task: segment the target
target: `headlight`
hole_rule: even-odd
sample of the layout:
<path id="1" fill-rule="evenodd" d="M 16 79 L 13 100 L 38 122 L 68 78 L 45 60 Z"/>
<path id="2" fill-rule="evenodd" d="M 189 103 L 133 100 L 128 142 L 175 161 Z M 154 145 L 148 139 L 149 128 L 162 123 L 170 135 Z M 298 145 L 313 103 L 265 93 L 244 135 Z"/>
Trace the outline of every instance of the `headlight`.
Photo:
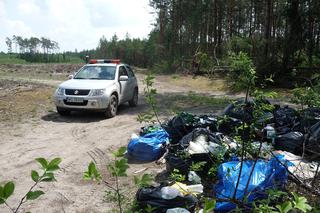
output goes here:
<path id="1" fill-rule="evenodd" d="M 56 90 L 56 94 L 59 96 L 65 95 L 64 94 L 64 89 L 63 88 L 59 88 Z"/>
<path id="2" fill-rule="evenodd" d="M 95 96 L 101 96 L 105 94 L 106 93 L 106 89 L 94 89 L 93 91 L 92 89 L 92 94 L 90 95 Z"/>

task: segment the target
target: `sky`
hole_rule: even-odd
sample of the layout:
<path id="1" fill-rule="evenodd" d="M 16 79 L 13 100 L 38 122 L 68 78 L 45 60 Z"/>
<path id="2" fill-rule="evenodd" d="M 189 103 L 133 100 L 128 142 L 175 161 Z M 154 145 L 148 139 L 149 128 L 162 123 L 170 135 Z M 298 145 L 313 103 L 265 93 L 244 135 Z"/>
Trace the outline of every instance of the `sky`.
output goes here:
<path id="1" fill-rule="evenodd" d="M 151 13 L 153 9 L 148 6 L 149 0 L 0 0 L 0 51 L 7 52 L 7 47 L 5 42 L 5 38 L 15 35 L 25 37 L 46 37 L 58 42 L 60 47 L 60 51 L 70 51 L 96 48 L 99 40 L 103 35 L 109 39 L 116 33 L 119 38 L 124 38 L 127 32 L 133 38 L 146 38 L 151 30 L 154 17 Z"/>

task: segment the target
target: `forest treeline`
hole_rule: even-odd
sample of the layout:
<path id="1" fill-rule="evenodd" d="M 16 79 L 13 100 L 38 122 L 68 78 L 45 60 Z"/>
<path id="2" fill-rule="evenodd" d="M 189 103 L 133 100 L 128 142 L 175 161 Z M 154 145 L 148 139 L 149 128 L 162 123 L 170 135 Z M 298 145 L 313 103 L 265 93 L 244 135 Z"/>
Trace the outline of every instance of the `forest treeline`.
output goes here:
<path id="1" fill-rule="evenodd" d="M 110 41 L 101 37 L 98 48 L 93 52 L 95 56 L 104 57 L 119 57 L 124 59 L 129 63 L 141 66 L 156 66 L 164 71 L 173 72 L 182 68 L 188 68 L 191 63 L 202 58 L 210 61 L 209 66 L 205 66 L 201 69 L 212 69 L 211 67 L 228 65 L 228 56 L 233 52 L 245 52 L 252 58 L 257 69 L 258 76 L 262 78 L 272 75 L 277 79 L 287 78 L 288 74 L 304 77 L 309 77 L 320 70 L 320 1 L 315 0 L 207 0 L 150 0 L 150 4 L 157 15 L 156 23 L 154 28 L 147 39 L 143 40 L 127 38 L 119 41 L 115 35 Z M 206 57 L 195 58 L 200 55 Z"/>
<path id="2" fill-rule="evenodd" d="M 297 76 L 303 78 L 309 78 L 316 73 L 320 73 L 320 0 L 314 0 L 150 0 L 149 2 L 156 15 L 154 27 L 147 39 L 138 39 L 132 38 L 128 35 L 123 39 L 118 39 L 116 34 L 110 39 L 100 38 L 97 48 L 90 50 L 85 50 L 78 53 L 82 59 L 87 55 L 96 58 L 119 58 L 130 64 L 143 67 L 150 67 L 163 72 L 170 72 L 190 70 L 196 64 L 201 71 L 222 70 L 218 67 L 228 67 L 230 53 L 246 52 L 253 61 L 260 79 L 272 75 L 276 79 L 285 81 L 288 76 Z M 33 51 L 32 45 L 27 47 L 19 45 L 22 49 Z M 40 42 L 44 54 L 47 49 L 40 38 Z"/>
<path id="3" fill-rule="evenodd" d="M 51 62 L 49 63 L 58 62 L 69 62 L 70 60 L 69 55 L 75 55 L 70 53 L 59 53 L 59 44 L 55 41 L 48 38 L 43 37 L 39 38 L 35 37 L 26 38 L 19 36 L 14 35 L 10 38 L 7 36 L 5 41 L 7 46 L 9 55 L 22 59 L 28 62 Z"/>

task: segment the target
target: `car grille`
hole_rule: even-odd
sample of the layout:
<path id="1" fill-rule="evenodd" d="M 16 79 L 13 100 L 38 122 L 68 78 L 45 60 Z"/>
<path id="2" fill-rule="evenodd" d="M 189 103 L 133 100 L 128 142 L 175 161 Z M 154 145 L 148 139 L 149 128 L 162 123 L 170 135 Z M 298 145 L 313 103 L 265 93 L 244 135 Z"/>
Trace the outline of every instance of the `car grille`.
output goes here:
<path id="1" fill-rule="evenodd" d="M 84 90 L 78 89 L 80 90 L 76 89 L 66 89 L 65 92 L 66 95 L 77 95 L 81 96 L 88 95 L 90 91 L 91 90 Z"/>
<path id="2" fill-rule="evenodd" d="M 64 99 L 64 103 L 65 105 L 76 106 L 86 106 L 88 102 L 88 100 L 84 100 L 84 101 L 79 103 L 77 102 L 68 102 L 65 100 Z"/>

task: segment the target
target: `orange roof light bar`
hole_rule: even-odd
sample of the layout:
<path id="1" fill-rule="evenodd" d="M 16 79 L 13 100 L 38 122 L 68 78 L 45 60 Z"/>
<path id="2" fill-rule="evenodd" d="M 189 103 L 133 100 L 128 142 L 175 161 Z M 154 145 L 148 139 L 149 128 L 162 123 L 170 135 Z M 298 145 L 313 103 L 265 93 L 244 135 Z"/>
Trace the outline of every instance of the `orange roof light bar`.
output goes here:
<path id="1" fill-rule="evenodd" d="M 120 64 L 120 59 L 92 59 L 88 62 L 91 64 L 100 63 L 109 63 Z"/>

